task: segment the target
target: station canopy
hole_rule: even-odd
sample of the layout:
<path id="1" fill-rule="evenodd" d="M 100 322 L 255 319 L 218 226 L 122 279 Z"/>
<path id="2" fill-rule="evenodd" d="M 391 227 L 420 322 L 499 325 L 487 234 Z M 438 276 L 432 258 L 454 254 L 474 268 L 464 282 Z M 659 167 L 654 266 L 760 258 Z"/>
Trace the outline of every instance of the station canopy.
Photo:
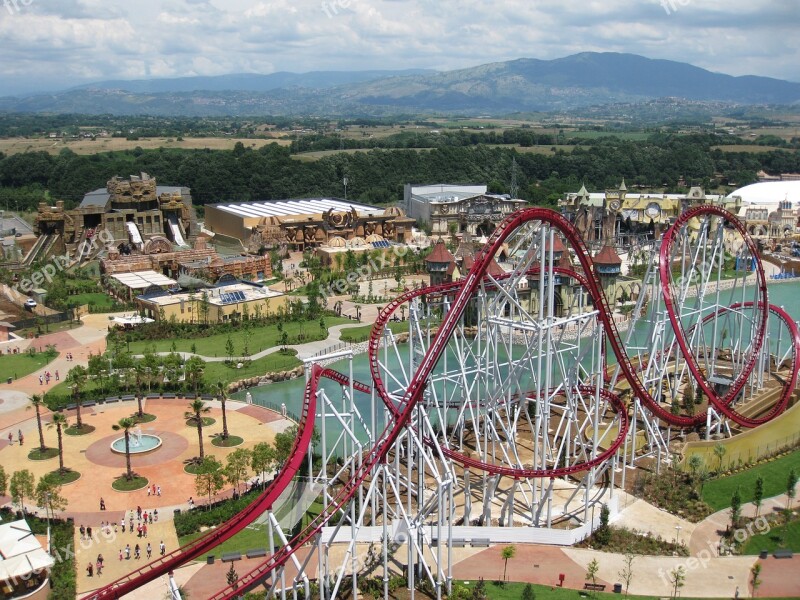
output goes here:
<path id="1" fill-rule="evenodd" d="M 114 274 L 111 277 L 130 289 L 145 289 L 153 285 L 161 287 L 169 287 L 177 285 L 177 281 L 151 270 L 137 272 Z"/>

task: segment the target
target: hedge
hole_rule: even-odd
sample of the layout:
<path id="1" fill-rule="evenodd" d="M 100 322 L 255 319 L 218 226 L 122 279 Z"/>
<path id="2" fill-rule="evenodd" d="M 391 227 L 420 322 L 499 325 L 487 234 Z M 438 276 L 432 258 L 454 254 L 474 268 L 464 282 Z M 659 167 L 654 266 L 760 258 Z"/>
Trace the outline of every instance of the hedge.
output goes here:
<path id="1" fill-rule="evenodd" d="M 178 538 L 200 531 L 202 527 L 211 527 L 226 522 L 242 511 L 255 499 L 262 490 L 257 488 L 247 492 L 235 500 L 231 499 L 221 501 L 212 505 L 208 508 L 197 508 L 175 515 L 174 523 Z"/>

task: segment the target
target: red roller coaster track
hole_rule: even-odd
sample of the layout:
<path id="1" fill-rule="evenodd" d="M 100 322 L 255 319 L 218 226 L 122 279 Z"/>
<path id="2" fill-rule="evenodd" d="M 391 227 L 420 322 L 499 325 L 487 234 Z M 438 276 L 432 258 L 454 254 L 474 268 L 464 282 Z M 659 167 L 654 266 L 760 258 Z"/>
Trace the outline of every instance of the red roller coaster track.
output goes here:
<path id="1" fill-rule="evenodd" d="M 404 303 L 420 294 L 455 293 L 451 307 L 407 388 L 398 406 L 392 409 L 396 419 L 383 432 L 375 445 L 364 457 L 362 464 L 324 510 L 285 546 L 238 580 L 237 589 L 226 587 L 211 597 L 215 600 L 234 598 L 261 581 L 272 571 L 286 564 L 294 550 L 312 541 L 333 516 L 352 499 L 358 487 L 387 455 L 409 420 L 425 389 L 428 379 L 445 348 L 470 300 L 485 279 L 490 262 L 513 231 L 530 221 L 541 221 L 560 231 L 575 251 L 583 273 L 566 270 L 560 271 L 577 279 L 588 291 L 598 310 L 598 315 L 623 373 L 634 392 L 657 417 L 673 425 L 689 427 L 699 423 L 701 419 L 674 415 L 657 403 L 642 383 L 626 352 L 595 271 L 589 253 L 576 229 L 562 216 L 548 209 L 529 208 L 510 215 L 495 231 L 476 259 L 464 281 L 405 293 L 383 308 L 372 330 L 369 341 L 369 360 L 376 389 L 386 403 L 393 406 L 380 376 L 377 353 L 384 327 L 393 313 Z M 245 510 L 216 530 L 91 594 L 94 599 L 118 598 L 196 557 L 233 536 L 271 506 L 298 471 L 311 441 L 319 380 L 325 376 L 347 386 L 349 379 L 335 371 L 314 366 L 306 388 L 299 432 L 289 459 L 270 486 Z M 665 302 L 682 352 L 688 358 L 691 354 L 674 309 L 669 277 L 670 246 L 678 229 L 693 217 L 709 214 L 725 218 L 736 226 L 741 227 L 732 215 L 716 207 L 703 206 L 687 211 L 668 232 L 661 250 L 661 279 Z M 695 360 L 689 360 L 689 367 L 714 406 L 735 422 L 748 426 L 761 424 L 783 410 L 797 382 L 797 368 L 780 400 L 765 418 L 753 420 L 743 417 L 727 406 L 744 385 L 755 365 L 755 359 L 751 358 L 744 373 L 736 381 L 737 391 L 719 398 L 703 379 Z M 448 450 L 448 454 L 453 460 L 500 475 L 531 477 L 554 476 L 591 467 L 596 461 L 564 468 L 520 474 L 516 469 L 481 462 Z M 791 318 L 780 308 L 769 306 L 769 310 L 782 319 L 790 330 L 793 339 L 795 364 L 800 354 L 800 333 Z M 605 391 L 604 396 L 617 411 L 621 420 L 621 430 L 628 425 L 626 408 L 615 395 Z M 755 341 L 758 348 L 764 342 L 767 312 L 762 309 L 764 316 Z M 623 433 L 607 451 L 598 456 L 598 461 L 605 460 L 619 447 Z M 757 261 L 764 301 L 758 303 L 757 307 L 767 306 L 763 270 Z M 370 386 L 354 381 L 354 389 L 368 394 Z M 753 252 L 752 243 L 746 233 L 739 229 Z"/>

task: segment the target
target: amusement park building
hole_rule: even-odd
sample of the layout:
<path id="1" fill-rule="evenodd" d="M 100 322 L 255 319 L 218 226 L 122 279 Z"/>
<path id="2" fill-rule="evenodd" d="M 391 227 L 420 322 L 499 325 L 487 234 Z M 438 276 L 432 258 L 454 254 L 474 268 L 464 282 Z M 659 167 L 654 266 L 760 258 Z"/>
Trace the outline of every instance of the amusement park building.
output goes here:
<path id="1" fill-rule="evenodd" d="M 744 221 L 749 233 L 756 236 L 770 238 L 781 238 L 799 232 L 798 226 L 800 219 L 800 181 L 788 180 L 790 181 L 774 181 L 755 183 L 738 189 L 731 193 L 728 197 L 739 203 L 740 207 L 738 213 L 739 218 Z"/>
<path id="2" fill-rule="evenodd" d="M 65 210 L 62 200 L 53 207 L 43 203 L 39 204 L 35 227 L 39 235 L 58 235 L 67 248 L 91 238 L 95 232 L 102 229 L 113 236 L 113 240 L 139 249 L 150 239 L 156 236 L 169 239 L 173 243 L 180 246 L 187 246 L 185 241 L 194 231 L 191 215 L 192 202 L 189 188 L 157 185 L 156 179 L 145 173 L 124 180 L 116 176 L 109 180 L 106 187 L 87 193 L 78 207 L 73 210 Z"/>
<path id="3" fill-rule="evenodd" d="M 404 199 L 407 212 L 415 220 L 429 224 L 432 234 L 465 233 L 476 235 L 489 235 L 500 222 L 509 214 L 525 206 L 525 200 L 513 199 L 509 195 L 487 194 L 487 185 L 461 185 L 445 184 L 423 185 L 405 184 Z"/>
<path id="4" fill-rule="evenodd" d="M 209 231 L 239 240 L 249 248 L 286 246 L 291 250 L 302 250 L 326 245 L 332 237 L 339 237 L 348 240 L 378 235 L 389 241 L 406 242 L 410 240 L 413 220 L 408 218 L 402 210 L 396 207 L 381 208 L 333 198 L 308 198 L 234 203 L 222 203 L 207 205 L 205 211 L 205 226 Z"/>

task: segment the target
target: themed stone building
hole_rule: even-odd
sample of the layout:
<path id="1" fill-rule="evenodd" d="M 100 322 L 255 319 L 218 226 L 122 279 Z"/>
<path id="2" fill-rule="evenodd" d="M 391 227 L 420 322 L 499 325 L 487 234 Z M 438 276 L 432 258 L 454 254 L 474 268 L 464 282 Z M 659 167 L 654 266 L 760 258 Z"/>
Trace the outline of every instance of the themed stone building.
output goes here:
<path id="1" fill-rule="evenodd" d="M 124 254 L 115 249 L 110 250 L 107 257 L 100 261 L 101 271 L 108 275 L 146 271 L 155 271 L 176 279 L 182 275 L 214 282 L 226 274 L 239 279 L 258 281 L 272 278 L 272 272 L 269 255 L 260 256 L 244 255 L 223 257 L 217 254 L 216 250 L 208 246 L 205 237 L 200 237 L 195 241 L 192 249 L 175 250 L 172 244 L 164 237 L 153 237 L 145 243 L 140 253 Z"/>
<path id="2" fill-rule="evenodd" d="M 731 201 L 720 195 L 708 195 L 701 187 L 692 187 L 687 194 L 629 193 L 624 179 L 618 188 L 599 193 L 589 193 L 584 185 L 577 193 L 569 193 L 559 203 L 562 214 L 576 226 L 589 246 L 598 249 L 603 247 L 609 239 L 624 246 L 635 244 L 639 235 L 658 239 L 663 232 L 687 208 L 701 204 L 713 204 L 735 209 Z"/>
<path id="3" fill-rule="evenodd" d="M 263 247 L 277 247 L 284 246 L 291 250 L 301 251 L 327 245 L 333 237 L 349 240 L 377 235 L 388 242 L 410 242 L 413 220 L 407 217 L 402 209 L 395 207 L 383 208 L 355 203 L 333 198 L 313 198 L 273 201 L 265 201 L 207 205 L 205 211 L 205 227 L 216 234 L 240 240 L 251 252 Z"/>
<path id="4" fill-rule="evenodd" d="M 441 184 L 416 186 L 408 183 L 405 187 L 405 201 L 409 216 L 421 223 L 427 223 L 430 227 L 433 236 L 442 236 L 450 234 L 469 233 L 479 236 L 491 234 L 497 225 L 508 215 L 526 205 L 525 200 L 513 199 L 509 195 L 488 194 L 486 185 L 459 185 Z"/>
<path id="5" fill-rule="evenodd" d="M 156 179 L 145 173 L 127 179 L 111 178 L 106 187 L 87 193 L 79 206 L 73 210 L 65 210 L 63 202 L 59 200 L 54 207 L 40 202 L 35 227 L 40 235 L 60 235 L 67 248 L 91 238 L 98 230 L 106 230 L 117 244 L 129 244 L 132 248 L 139 249 L 151 238 L 160 237 L 168 239 L 172 244 L 188 247 L 186 240 L 196 232 L 191 216 L 191 198 L 189 189 L 184 187 L 157 186 Z"/>

